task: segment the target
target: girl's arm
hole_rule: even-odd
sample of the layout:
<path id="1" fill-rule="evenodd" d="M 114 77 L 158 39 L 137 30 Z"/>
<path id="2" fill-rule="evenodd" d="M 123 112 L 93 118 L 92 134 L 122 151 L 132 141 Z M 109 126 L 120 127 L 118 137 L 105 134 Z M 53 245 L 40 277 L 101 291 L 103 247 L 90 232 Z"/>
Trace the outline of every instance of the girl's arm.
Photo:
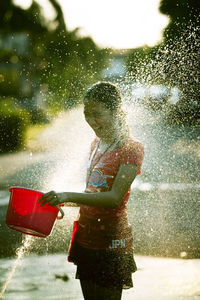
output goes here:
<path id="1" fill-rule="evenodd" d="M 40 198 L 39 202 L 42 202 L 41 205 L 42 206 L 48 202 L 53 206 L 63 203 L 72 203 L 80 205 L 95 206 L 112 208 L 116 208 L 121 202 L 128 191 L 130 186 L 135 178 L 139 170 L 138 166 L 130 164 L 125 164 L 120 166 L 119 170 L 113 184 L 111 191 L 92 193 L 83 193 L 69 192 L 57 193 L 53 191 L 45 194 Z"/>

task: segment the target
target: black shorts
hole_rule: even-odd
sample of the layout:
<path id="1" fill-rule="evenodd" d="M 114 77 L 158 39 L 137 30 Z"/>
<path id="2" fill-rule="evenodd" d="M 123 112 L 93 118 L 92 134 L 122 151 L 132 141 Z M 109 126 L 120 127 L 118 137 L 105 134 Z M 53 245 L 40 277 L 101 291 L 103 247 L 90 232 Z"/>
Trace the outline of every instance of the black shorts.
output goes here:
<path id="1" fill-rule="evenodd" d="M 111 250 L 95 250 L 84 248 L 77 244 L 73 252 L 73 261 L 77 266 L 76 278 L 82 280 L 86 280 L 91 281 L 101 286 L 118 289 L 127 289 L 133 287 L 132 273 L 136 271 L 137 267 L 132 252 L 125 253 L 121 252 L 115 252 Z"/>

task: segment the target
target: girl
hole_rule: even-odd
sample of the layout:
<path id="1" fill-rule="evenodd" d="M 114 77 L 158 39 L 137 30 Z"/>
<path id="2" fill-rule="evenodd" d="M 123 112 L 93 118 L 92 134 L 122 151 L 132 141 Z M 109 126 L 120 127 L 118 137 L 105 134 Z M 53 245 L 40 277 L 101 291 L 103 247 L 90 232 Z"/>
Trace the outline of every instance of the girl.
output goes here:
<path id="1" fill-rule="evenodd" d="M 133 256 L 133 239 L 131 226 L 128 222 L 126 205 L 130 194 L 130 187 L 137 174 L 139 174 L 144 155 L 144 149 L 142 144 L 131 137 L 126 123 L 124 114 L 121 108 L 122 103 L 122 99 L 120 91 L 114 84 L 107 82 L 98 82 L 91 87 L 86 93 L 84 100 L 84 111 L 85 119 L 95 132 L 96 137 L 91 146 L 85 193 L 79 193 L 67 192 L 61 193 L 51 192 L 44 194 L 40 200 L 42 206 L 48 202 L 53 206 L 63 203 L 76 204 L 80 207 L 76 237 L 69 255 L 69 259 L 77 265 L 77 271 L 76 276 L 80 281 L 84 299 L 88 300 L 92 299 L 117 300 L 121 299 L 123 288 L 132 288 L 132 273 L 136 271 L 136 266 Z"/>

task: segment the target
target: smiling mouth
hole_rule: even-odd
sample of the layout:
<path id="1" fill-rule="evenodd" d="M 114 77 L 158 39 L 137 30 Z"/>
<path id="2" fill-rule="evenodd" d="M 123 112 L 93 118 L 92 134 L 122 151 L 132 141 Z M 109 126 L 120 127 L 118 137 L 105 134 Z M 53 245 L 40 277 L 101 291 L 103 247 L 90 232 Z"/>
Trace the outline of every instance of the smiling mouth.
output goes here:
<path id="1" fill-rule="evenodd" d="M 101 127 L 93 127 L 94 131 L 98 131 L 101 130 Z"/>

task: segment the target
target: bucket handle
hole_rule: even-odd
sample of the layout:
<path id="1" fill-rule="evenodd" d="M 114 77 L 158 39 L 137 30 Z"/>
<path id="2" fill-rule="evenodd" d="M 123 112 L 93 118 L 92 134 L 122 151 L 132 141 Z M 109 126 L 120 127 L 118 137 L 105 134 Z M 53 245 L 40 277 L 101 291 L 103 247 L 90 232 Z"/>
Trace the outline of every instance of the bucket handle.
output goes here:
<path id="1" fill-rule="evenodd" d="M 56 205 L 56 206 L 60 212 L 62 214 L 59 216 L 57 216 L 57 219 L 63 219 L 64 215 L 64 211 L 62 209 L 59 205 Z"/>

